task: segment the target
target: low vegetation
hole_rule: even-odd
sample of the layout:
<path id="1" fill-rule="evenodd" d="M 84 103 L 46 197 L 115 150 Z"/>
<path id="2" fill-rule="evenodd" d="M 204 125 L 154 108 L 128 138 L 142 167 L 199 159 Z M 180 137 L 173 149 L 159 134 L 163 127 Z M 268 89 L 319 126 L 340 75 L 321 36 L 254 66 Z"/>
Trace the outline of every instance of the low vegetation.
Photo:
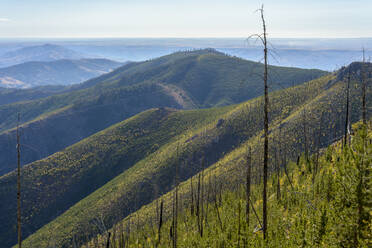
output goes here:
<path id="1" fill-rule="evenodd" d="M 262 234 L 262 184 L 257 174 L 251 177 L 255 184 L 251 186 L 250 198 L 247 203 L 245 179 L 248 160 L 240 164 L 240 176 L 227 183 L 217 181 L 215 176 L 207 170 L 194 177 L 194 181 L 190 180 L 180 185 L 180 197 L 177 231 L 177 237 L 174 236 L 174 190 L 147 206 L 132 214 L 122 222 L 102 235 L 96 237 L 83 247 L 117 247 L 173 247 L 175 237 L 178 247 L 323 247 L 368 247 L 372 244 L 371 183 L 372 126 L 370 121 L 368 129 L 360 123 L 355 126 L 350 145 L 343 146 L 343 142 L 338 142 L 311 156 L 308 161 L 303 154 L 297 161 L 281 165 L 279 174 L 272 170 L 268 185 L 268 240 L 264 240 Z M 159 233 L 158 224 L 160 220 L 159 209 L 159 202 L 164 203 L 161 228 Z M 185 198 L 183 188 L 194 188 Z"/>

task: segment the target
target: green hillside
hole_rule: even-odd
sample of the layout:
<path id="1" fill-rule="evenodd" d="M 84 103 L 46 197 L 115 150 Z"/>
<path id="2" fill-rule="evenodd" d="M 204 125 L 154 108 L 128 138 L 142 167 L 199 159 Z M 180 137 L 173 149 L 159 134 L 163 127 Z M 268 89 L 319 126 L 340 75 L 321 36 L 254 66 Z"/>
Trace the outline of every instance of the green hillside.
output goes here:
<path id="1" fill-rule="evenodd" d="M 265 243 L 260 229 L 262 220 L 262 185 L 254 174 L 250 198 L 253 203 L 248 202 L 249 214 L 247 214 L 246 179 L 246 161 L 239 163 L 241 175 L 237 174 L 235 180 L 225 183 L 217 180 L 212 170 L 201 173 L 200 200 L 197 204 L 198 175 L 194 177 L 193 194 L 184 191 L 191 188 L 190 180 L 180 185 L 179 195 L 177 227 L 177 246 L 182 247 L 322 247 L 369 247 L 372 243 L 372 220 L 371 205 L 372 193 L 370 189 L 372 156 L 372 122 L 370 122 L 368 131 L 359 124 L 353 128 L 357 131 L 351 140 L 351 145 L 344 148 L 341 141 L 321 151 L 321 156 L 314 154 L 308 162 L 303 155 L 297 162 L 283 164 L 278 175 L 273 169 L 268 184 L 268 213 L 268 239 Z M 174 190 L 153 203 L 142 208 L 108 231 L 112 234 L 110 239 L 111 247 L 171 247 L 174 240 L 169 234 L 175 226 L 172 218 L 175 196 Z M 97 236 L 83 247 L 103 247 L 107 244 L 108 234 Z M 160 200 L 166 204 L 163 214 L 164 221 L 161 228 L 160 239 L 158 229 Z M 199 207 L 200 215 L 195 212 Z M 280 186 L 278 191 L 278 181 Z"/>
<path id="2" fill-rule="evenodd" d="M 143 205 L 149 203 L 156 198 L 156 192 L 163 194 L 173 188 L 175 168 L 179 168 L 182 182 L 186 180 L 204 168 L 208 168 L 205 173 L 215 176 L 217 181 L 234 182 L 237 174 L 242 174 L 236 169 L 243 158 L 248 145 L 253 148 L 253 160 L 255 165 L 259 164 L 262 147 L 262 99 L 258 98 L 242 104 L 231 106 L 227 112 L 213 115 L 208 124 L 195 129 L 186 131 L 175 137 L 157 150 L 133 165 L 127 170 L 70 208 L 56 219 L 43 227 L 25 241 L 25 247 L 48 246 L 48 242 L 52 242 L 62 247 L 69 246 L 74 242 L 81 244 L 86 242 L 97 233 L 102 232 L 101 228 L 95 224 L 97 220 L 103 223 L 108 228 Z M 277 138 L 282 136 L 282 144 L 289 158 L 294 158 L 304 150 L 303 131 L 303 121 L 307 123 L 307 142 L 309 151 L 314 151 L 318 147 L 315 132 L 321 124 L 320 146 L 327 145 L 342 134 L 345 100 L 344 94 L 345 88 L 345 82 L 336 80 L 339 74 L 324 77 L 299 86 L 272 93 L 270 97 L 270 106 L 271 136 Z M 360 86 L 358 82 L 353 82 L 352 98 L 352 121 L 357 121 L 360 117 Z M 203 116 L 214 109 L 199 111 L 192 111 Z M 186 196 L 189 187 L 183 187 L 180 191 L 184 191 Z M 200 160 L 201 156 L 205 158 L 205 162 L 202 167 Z M 178 111 L 181 116 L 190 111 Z M 370 89 L 368 95 L 369 99 L 371 95 Z"/>
<path id="3" fill-rule="evenodd" d="M 23 149 L 22 164 L 26 164 L 46 157 L 56 152 L 116 123 L 148 109 L 156 107 L 169 107 L 181 109 L 190 109 L 229 105 L 242 102 L 261 95 L 262 91 L 260 74 L 264 68 L 262 64 L 228 56 L 210 49 L 187 52 L 180 52 L 149 61 L 127 64 L 112 72 L 73 87 L 64 93 L 35 100 L 27 101 L 0 106 L 0 154 L 8 154 L 0 157 L 0 175 L 9 172 L 15 168 L 15 133 L 14 128 L 17 122 L 17 114 L 20 113 L 22 134 L 21 143 L 25 144 Z M 311 79 L 319 77 L 327 73 L 319 70 L 309 70 L 272 66 L 270 70 L 271 88 L 273 90 L 300 84 Z"/>
<path id="4" fill-rule="evenodd" d="M 46 223 L 52 220 L 71 206 L 134 164 L 155 151 L 181 133 L 187 131 L 191 125 L 196 128 L 206 123 L 216 115 L 229 111 L 229 106 L 211 111 L 202 115 L 198 112 L 191 111 L 183 115 L 173 109 L 152 109 L 119 123 L 45 159 L 37 161 L 24 167 L 22 174 L 23 199 L 24 235 L 27 236 Z M 0 222 L 4 223 L 0 228 L 0 244 L 11 244 L 13 238 L 16 202 L 12 199 L 16 189 L 16 173 L 13 172 L 0 177 L 0 197 L 2 202 L 9 202 L 0 206 Z"/>
<path id="5" fill-rule="evenodd" d="M 164 92 L 161 86 L 147 83 L 140 85 L 115 89 L 106 101 L 103 94 L 98 98 L 68 106 L 39 117 L 34 121 L 23 124 L 21 128 L 21 143 L 25 145 L 22 148 L 22 164 L 26 164 L 41 159 L 81 140 L 100 131 L 101 127 L 105 127 L 121 121 L 127 117 L 154 107 L 163 107 L 180 108 L 180 105 L 175 101 L 173 97 Z M 0 168 L 1 175 L 11 171 L 14 168 L 16 155 L 14 150 L 16 129 L 11 129 L 0 134 L 0 141 L 1 153 L 8 155 L 0 157 L 2 164 Z"/>

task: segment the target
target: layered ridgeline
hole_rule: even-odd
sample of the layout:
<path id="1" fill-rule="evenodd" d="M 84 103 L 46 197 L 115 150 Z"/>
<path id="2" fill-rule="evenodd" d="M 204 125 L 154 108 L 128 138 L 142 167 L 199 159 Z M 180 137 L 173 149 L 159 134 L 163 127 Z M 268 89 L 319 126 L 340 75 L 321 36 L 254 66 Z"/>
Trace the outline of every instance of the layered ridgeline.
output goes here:
<path id="1" fill-rule="evenodd" d="M 22 154 L 22 165 L 45 157 L 79 141 L 84 138 L 127 118 L 147 109 L 157 107 L 170 107 L 180 109 L 202 108 L 227 105 L 241 102 L 259 96 L 263 92 L 260 75 L 264 69 L 262 64 L 227 56 L 213 50 L 208 49 L 189 52 L 180 52 L 149 61 L 129 64 L 123 66 L 112 72 L 73 87 L 68 92 L 40 99 L 0 106 L 0 175 L 15 169 L 15 128 L 17 121 L 17 113 L 21 114 L 21 143 L 24 144 Z M 296 85 L 325 74 L 325 72 L 317 70 L 306 70 L 294 68 L 270 67 L 271 90 L 278 89 Z"/>
<path id="2" fill-rule="evenodd" d="M 96 77 L 102 74 L 107 73 L 123 65 L 123 64 L 115 61 L 104 59 L 91 59 L 69 60 L 66 59 L 47 62 L 38 61 L 28 62 L 4 68 L 0 68 L 0 87 L 15 88 L 28 88 L 37 86 L 54 85 L 68 85 L 80 83 L 92 78 Z"/>
<path id="3" fill-rule="evenodd" d="M 24 241 L 25 247 L 46 247 L 50 245 L 66 247 L 87 242 L 92 237 L 117 223 L 128 215 L 156 198 L 156 196 L 167 192 L 173 188 L 176 168 L 178 168 L 180 181 L 184 181 L 204 168 L 208 168 L 206 172 L 214 175 L 218 181 L 233 182 L 241 172 L 237 169 L 249 145 L 253 148 L 253 165 L 260 165 L 262 150 L 263 107 L 261 97 L 244 103 L 227 107 L 187 111 L 174 111 L 165 118 L 170 121 L 174 118 L 178 120 L 178 133 L 172 131 L 167 125 L 157 124 L 156 132 L 170 132 L 171 138 L 155 147 L 147 153 L 141 150 L 138 159 L 126 163 L 127 157 L 125 149 L 114 156 L 118 151 L 105 142 L 90 150 L 86 156 L 84 151 L 66 156 L 66 152 L 78 148 L 80 144 L 95 144 L 89 138 L 44 160 L 25 166 L 23 176 L 25 192 L 23 207 L 26 221 L 25 228 L 26 236 L 44 224 L 47 224 Z M 288 158 L 294 158 L 306 148 L 310 153 L 319 147 L 327 145 L 341 136 L 344 122 L 345 90 L 345 82 L 340 74 L 330 75 L 299 86 L 272 93 L 270 97 L 270 136 L 276 138 L 281 137 L 283 150 L 285 150 Z M 0 230 L 5 243 L 14 244 L 16 236 L 11 227 L 15 225 L 15 200 L 1 210 L 3 223 L 11 223 Z M 14 192 L 16 183 L 15 172 L 0 178 L 1 193 L 0 200 L 10 199 Z M 352 122 L 360 118 L 361 94 L 359 81 L 353 81 L 351 96 L 352 102 Z M 106 166 L 118 167 L 123 172 L 115 177 Z M 145 128 L 142 132 L 147 143 L 151 141 L 154 131 L 147 133 Z M 117 159 L 122 162 L 108 162 L 100 157 Z M 85 189 L 84 182 L 89 182 L 89 189 L 95 191 L 91 193 Z M 103 181 L 90 180 L 98 175 Z M 152 112 L 146 112 L 134 117 L 135 119 Z M 189 187 L 184 187 L 180 192 L 189 190 Z M 320 125 L 321 135 L 316 135 Z M 372 96 L 369 89 L 368 100 Z M 102 151 L 102 145 L 108 150 Z M 307 137 L 305 145 L 303 137 Z M 91 173 L 85 171 L 86 166 Z M 62 178 L 63 182 L 59 182 L 58 178 Z M 71 157 L 79 159 L 66 159 Z"/>

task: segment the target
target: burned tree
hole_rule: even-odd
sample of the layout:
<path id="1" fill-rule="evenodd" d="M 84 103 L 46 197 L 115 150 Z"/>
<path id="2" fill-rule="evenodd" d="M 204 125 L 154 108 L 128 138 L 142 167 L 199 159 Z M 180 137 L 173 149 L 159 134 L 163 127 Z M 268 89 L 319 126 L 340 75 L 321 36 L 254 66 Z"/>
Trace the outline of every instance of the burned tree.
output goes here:
<path id="1" fill-rule="evenodd" d="M 268 166 L 268 148 L 269 150 L 268 141 L 268 129 L 269 125 L 268 112 L 269 97 L 268 96 L 268 44 L 267 39 L 266 24 L 264 16 L 264 5 L 258 10 L 260 13 L 263 29 L 263 33 L 251 35 L 248 39 L 256 37 L 262 43 L 264 50 L 264 71 L 263 75 L 264 87 L 264 142 L 263 175 L 263 229 L 264 239 L 268 238 L 267 237 L 267 188 Z"/>
<path id="2" fill-rule="evenodd" d="M 20 135 L 19 128 L 20 118 L 20 114 L 18 114 L 17 129 L 16 128 L 17 148 L 17 223 L 18 243 L 18 247 L 21 248 L 22 246 L 21 227 L 21 174 L 20 155 Z"/>
<path id="3" fill-rule="evenodd" d="M 346 114 L 345 121 L 344 138 L 344 146 L 348 145 L 347 144 L 348 137 L 349 125 L 349 104 L 350 86 L 350 67 L 349 67 L 347 79 L 346 96 Z"/>
<path id="4" fill-rule="evenodd" d="M 249 146 L 246 161 L 247 168 L 246 169 L 246 175 L 246 222 L 249 227 L 249 215 L 250 209 L 249 205 L 251 185 L 251 149 Z"/>

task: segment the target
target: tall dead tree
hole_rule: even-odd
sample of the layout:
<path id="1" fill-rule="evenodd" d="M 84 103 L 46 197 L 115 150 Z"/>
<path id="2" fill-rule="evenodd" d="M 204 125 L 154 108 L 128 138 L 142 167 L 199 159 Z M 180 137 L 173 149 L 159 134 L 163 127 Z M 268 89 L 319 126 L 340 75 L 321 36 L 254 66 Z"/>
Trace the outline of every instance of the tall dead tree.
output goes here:
<path id="1" fill-rule="evenodd" d="M 303 120 L 303 128 L 304 142 L 304 146 L 305 158 L 307 164 L 309 161 L 309 153 L 308 144 L 307 127 L 307 123 L 306 112 L 306 108 L 304 108 L 303 111 L 303 116 L 302 114 Z"/>
<path id="2" fill-rule="evenodd" d="M 194 214 L 194 199 L 193 184 L 193 176 L 191 176 L 190 188 L 192 189 L 190 189 L 191 195 L 191 209 L 190 207 L 191 216 L 195 215 Z"/>
<path id="3" fill-rule="evenodd" d="M 248 150 L 246 161 L 247 168 L 246 175 L 246 222 L 249 227 L 249 215 L 250 209 L 249 205 L 251 186 L 251 147 L 249 147 Z"/>
<path id="4" fill-rule="evenodd" d="M 164 202 L 163 204 L 163 200 L 162 198 L 160 206 L 160 210 L 158 222 L 158 238 L 157 247 L 160 244 L 161 240 L 161 229 L 163 222 L 163 208 Z"/>
<path id="5" fill-rule="evenodd" d="M 173 236 L 172 234 L 173 240 L 173 248 L 177 248 L 177 238 L 178 220 L 178 195 L 179 177 L 179 166 L 177 162 L 175 170 L 175 190 L 174 197 L 173 212 L 174 210 L 173 219 Z M 177 147 L 177 156 L 178 158 L 179 147 Z"/>
<path id="6" fill-rule="evenodd" d="M 265 101 L 264 108 L 264 154 L 263 177 L 263 184 L 264 182 L 263 189 L 263 235 L 265 240 L 267 237 L 267 185 L 268 163 L 268 107 L 269 102 L 268 95 L 268 57 L 267 40 L 266 25 L 264 15 L 264 7 L 263 4 L 260 10 L 263 28 L 263 34 L 260 36 L 264 46 L 264 97 Z"/>
<path id="7" fill-rule="evenodd" d="M 202 162 L 201 179 L 201 183 L 200 192 L 201 190 L 200 199 L 200 215 L 201 213 L 200 222 L 200 236 L 203 237 L 204 229 L 204 173 L 205 163 L 205 159 L 203 156 Z"/>
<path id="8" fill-rule="evenodd" d="M 280 161 L 279 160 L 280 148 L 278 153 L 278 151 L 275 151 L 275 166 L 277 177 L 277 188 L 276 193 L 277 201 L 281 200 L 280 199 L 280 194 L 281 196 L 280 191 L 280 163 L 279 165 Z M 280 140 L 279 142 L 279 147 L 280 145 Z"/>
<path id="9" fill-rule="evenodd" d="M 346 148 L 348 138 L 349 122 L 349 101 L 350 83 L 350 67 L 349 67 L 347 79 L 346 96 L 346 116 L 345 121 L 344 138 L 344 145 Z"/>
<path id="10" fill-rule="evenodd" d="M 264 142 L 263 175 L 263 232 L 264 239 L 268 238 L 267 237 L 267 188 L 268 166 L 268 148 L 269 150 L 268 143 L 268 129 L 269 125 L 268 110 L 269 101 L 268 92 L 268 44 L 267 39 L 266 24 L 264 16 L 264 6 L 257 10 L 260 12 L 263 29 L 263 33 L 251 35 L 249 38 L 255 37 L 260 40 L 263 46 L 264 50 L 264 73 L 263 77 L 264 85 Z"/>
<path id="11" fill-rule="evenodd" d="M 362 114 L 363 124 L 365 125 L 367 124 L 366 119 L 366 96 L 367 84 L 365 68 L 365 50 L 363 47 L 363 61 L 361 69 L 362 87 Z"/>
<path id="12" fill-rule="evenodd" d="M 18 247 L 21 248 L 22 246 L 21 226 L 21 174 L 20 155 L 20 136 L 19 127 L 20 119 L 20 115 L 18 112 L 18 117 L 16 134 L 17 142 L 17 222 L 18 242 Z"/>

